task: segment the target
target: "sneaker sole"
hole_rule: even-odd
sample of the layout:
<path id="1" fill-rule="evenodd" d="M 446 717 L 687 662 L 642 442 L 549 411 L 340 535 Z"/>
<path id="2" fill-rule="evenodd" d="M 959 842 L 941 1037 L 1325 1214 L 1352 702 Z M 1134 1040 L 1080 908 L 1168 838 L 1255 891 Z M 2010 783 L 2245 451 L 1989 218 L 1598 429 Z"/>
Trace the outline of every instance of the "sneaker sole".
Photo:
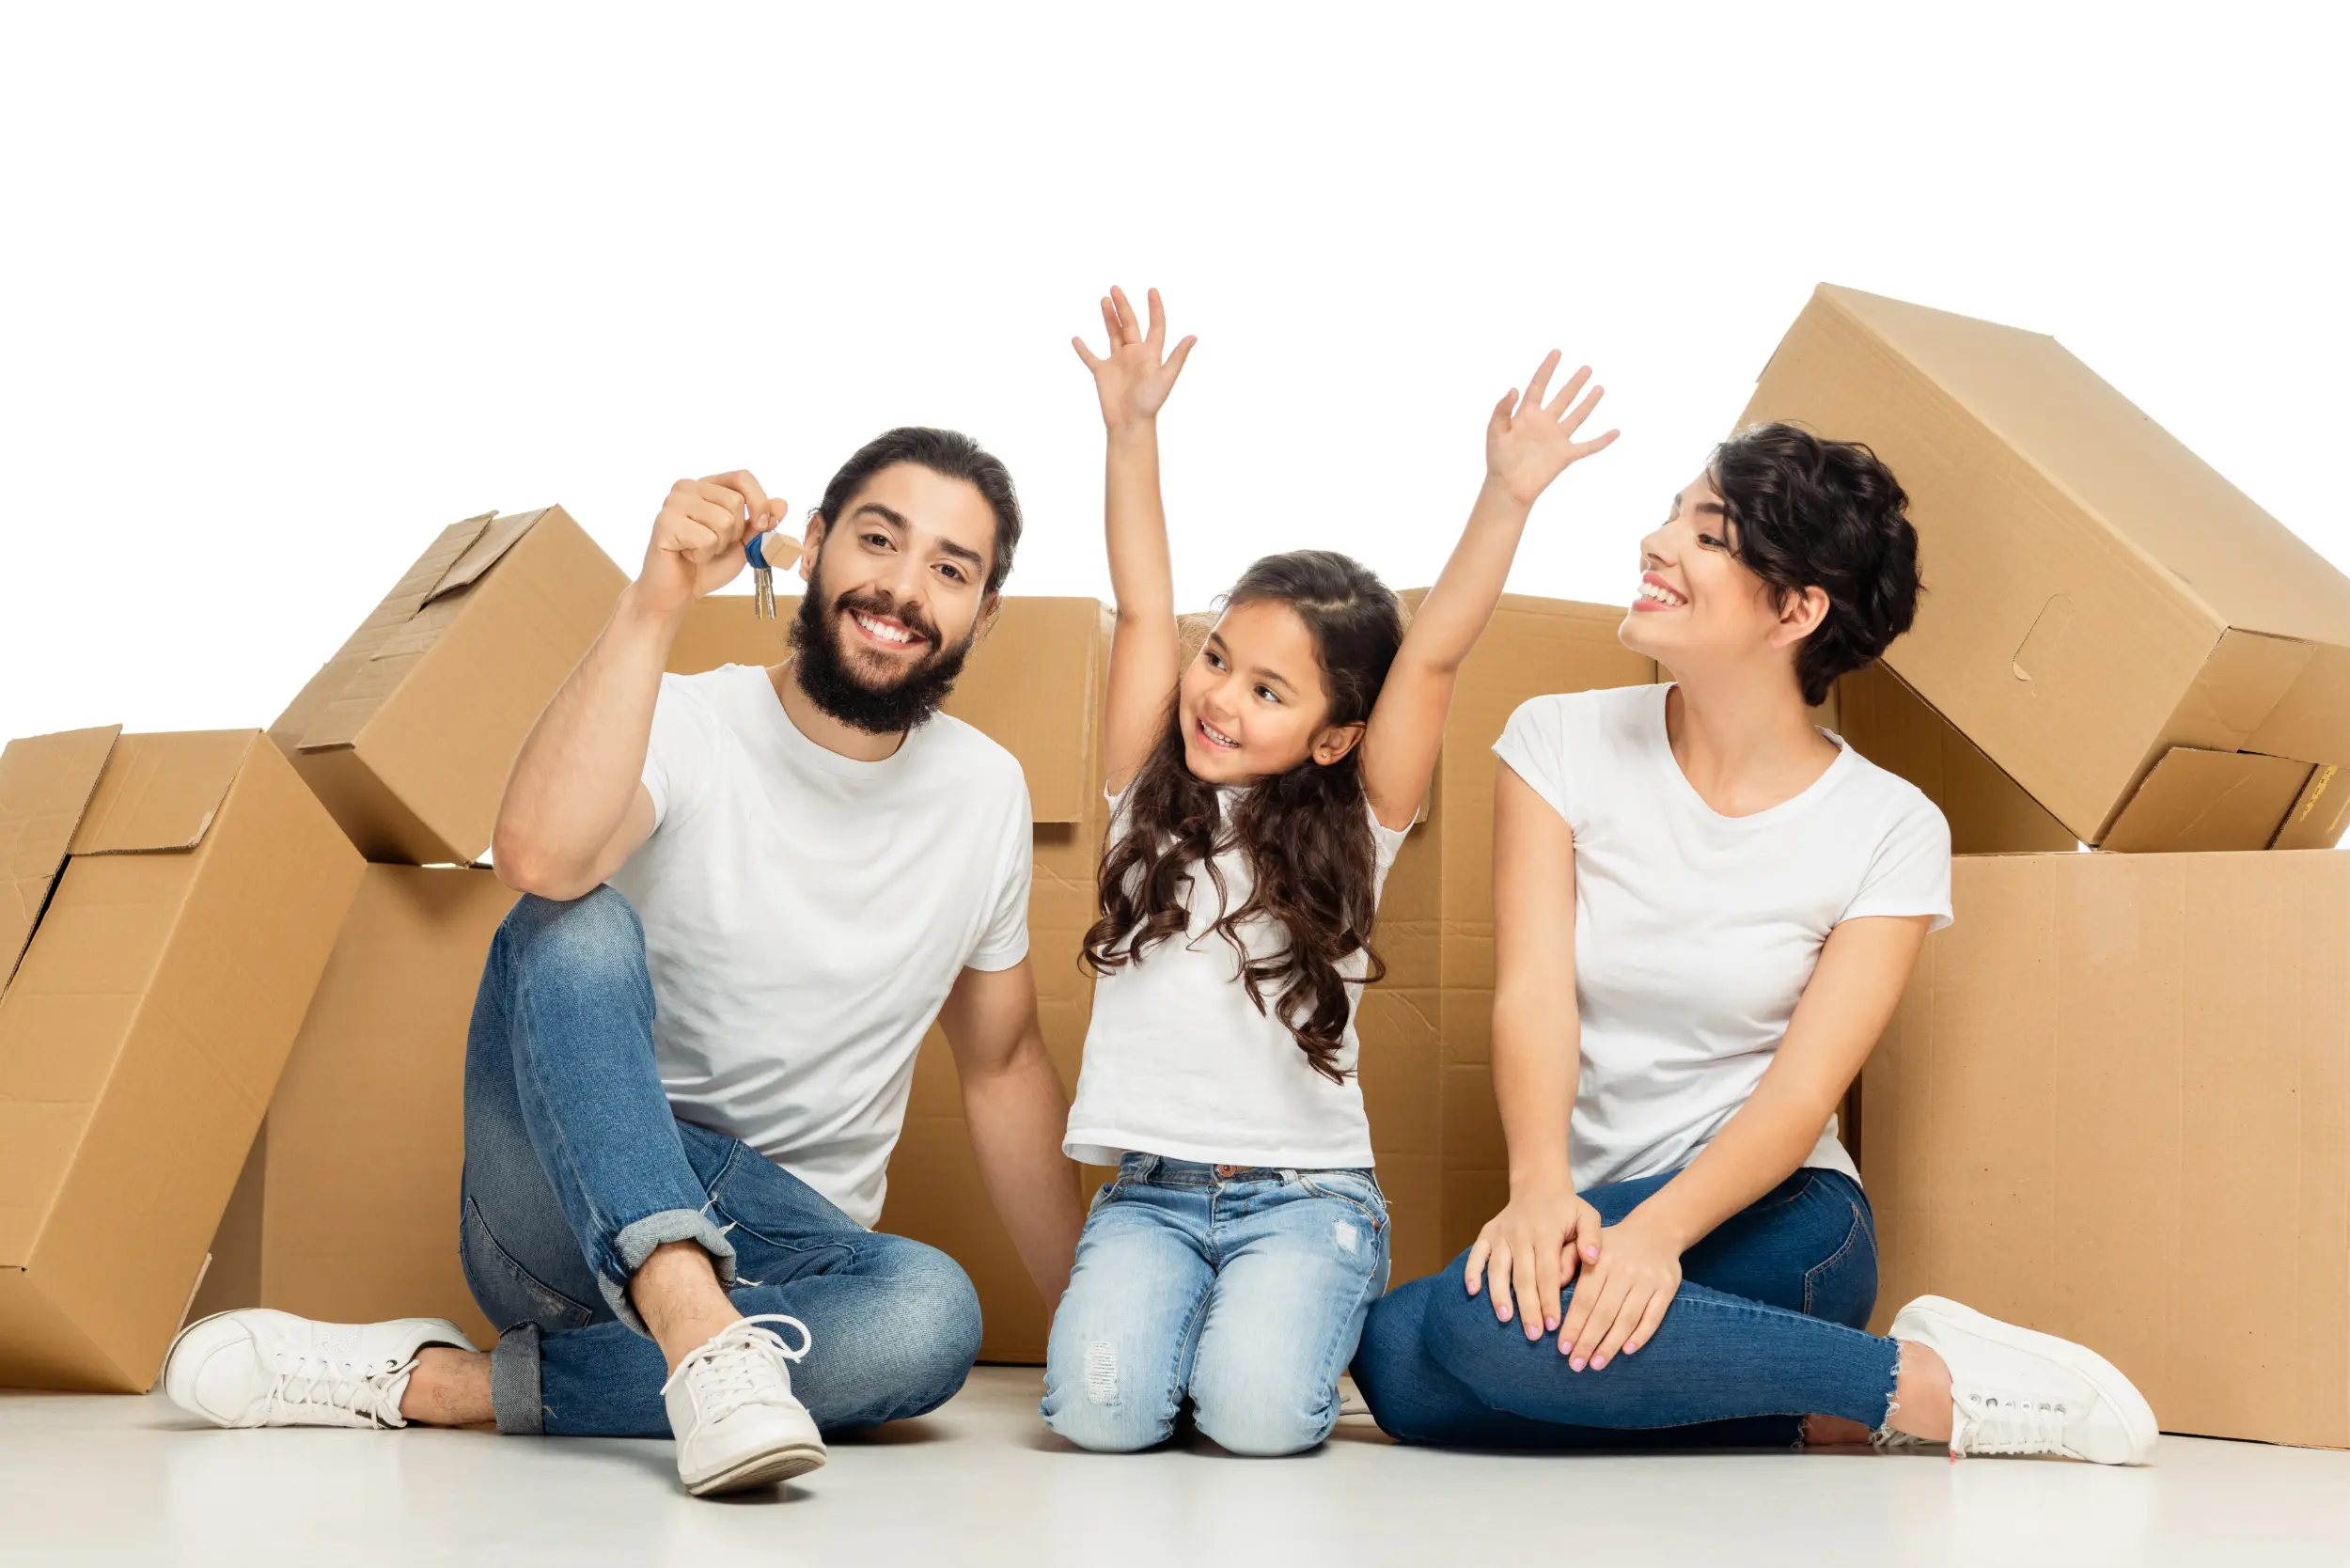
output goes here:
<path id="1" fill-rule="evenodd" d="M 1958 1302 L 1936 1296 L 1920 1296 L 1898 1314 L 1893 1336 L 1899 1339 L 1900 1321 L 1913 1313 L 1943 1321 L 1977 1337 L 2060 1362 L 2091 1383 L 2101 1400 L 2125 1418 L 2125 1423 L 2159 1435 L 2158 1424 L 2151 1406 L 2132 1382 L 2103 1356 L 2078 1343 L 1998 1320 Z M 2120 1462 L 2092 1461 L 2138 1466 L 2151 1464 L 2155 1441 L 2147 1442 L 2138 1455 Z"/>
<path id="2" fill-rule="evenodd" d="M 827 1461 L 827 1452 L 821 1447 L 798 1444 L 764 1452 L 731 1468 L 687 1485 L 688 1492 L 695 1497 L 705 1497 L 782 1482 L 822 1467 Z"/>

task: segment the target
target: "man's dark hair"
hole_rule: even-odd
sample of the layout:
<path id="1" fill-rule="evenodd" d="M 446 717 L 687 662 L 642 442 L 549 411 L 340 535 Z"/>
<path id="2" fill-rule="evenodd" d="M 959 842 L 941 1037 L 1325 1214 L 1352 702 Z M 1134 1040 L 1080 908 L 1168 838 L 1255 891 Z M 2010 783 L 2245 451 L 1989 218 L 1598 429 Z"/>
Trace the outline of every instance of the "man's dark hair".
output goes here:
<path id="1" fill-rule="evenodd" d="M 1791 424 L 1770 423 L 1751 427 L 1718 446 L 1708 462 L 1708 476 L 1728 508 L 1734 557 L 1775 588 L 1780 603 L 1810 587 L 1823 588 L 1829 601 L 1828 612 L 1798 650 L 1795 669 L 1806 703 L 1818 706 L 1839 676 L 1868 665 L 1912 624 L 1920 589 L 1917 533 L 1904 513 L 1909 499 L 1888 466 L 1864 444 L 1824 439 Z"/>
<path id="2" fill-rule="evenodd" d="M 876 473 L 901 463 L 915 463 L 948 478 L 964 480 L 976 487 L 994 511 L 996 525 L 995 545 L 984 592 L 996 593 L 1010 572 L 1024 524 L 1015 487 L 1006 465 L 968 436 L 957 431 L 927 427 L 901 427 L 886 431 L 860 447 L 833 476 L 817 509 L 829 530 L 838 523 L 854 498 Z"/>

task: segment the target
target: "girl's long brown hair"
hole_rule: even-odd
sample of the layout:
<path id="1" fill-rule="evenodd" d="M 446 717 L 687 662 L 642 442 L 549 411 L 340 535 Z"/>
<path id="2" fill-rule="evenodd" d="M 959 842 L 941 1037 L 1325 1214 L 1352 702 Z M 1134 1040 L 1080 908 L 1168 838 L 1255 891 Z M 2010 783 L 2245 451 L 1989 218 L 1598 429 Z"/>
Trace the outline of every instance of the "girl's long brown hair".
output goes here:
<path id="1" fill-rule="evenodd" d="M 1370 942 L 1375 911 L 1375 847 L 1356 745 L 1334 764 L 1304 763 L 1245 790 L 1226 823 L 1215 788 L 1195 776 L 1186 766 L 1177 706 L 1171 696 L 1167 727 L 1125 792 L 1126 829 L 1102 861 L 1099 873 L 1100 917 L 1086 934 L 1084 961 L 1096 975 L 1144 959 L 1152 947 L 1188 933 L 1191 879 L 1203 873 L 1215 887 L 1219 914 L 1214 929 L 1239 955 L 1241 979 L 1255 1007 L 1286 1026 L 1316 1073 L 1338 1083 L 1348 1075 L 1337 1060 L 1352 1013 L 1351 985 L 1377 981 L 1386 971 Z M 1331 704 L 1319 728 L 1365 724 L 1402 638 L 1402 608 L 1393 593 L 1366 567 L 1334 551 L 1301 551 L 1261 558 L 1225 597 L 1225 605 L 1277 601 L 1293 610 L 1311 635 Z M 1248 900 L 1232 910 L 1214 856 L 1237 844 L 1254 883 Z M 1288 940 L 1268 952 L 1250 953 L 1239 927 L 1257 917 L 1273 921 Z M 1366 975 L 1350 983 L 1339 966 L 1358 951 L 1366 957 Z"/>

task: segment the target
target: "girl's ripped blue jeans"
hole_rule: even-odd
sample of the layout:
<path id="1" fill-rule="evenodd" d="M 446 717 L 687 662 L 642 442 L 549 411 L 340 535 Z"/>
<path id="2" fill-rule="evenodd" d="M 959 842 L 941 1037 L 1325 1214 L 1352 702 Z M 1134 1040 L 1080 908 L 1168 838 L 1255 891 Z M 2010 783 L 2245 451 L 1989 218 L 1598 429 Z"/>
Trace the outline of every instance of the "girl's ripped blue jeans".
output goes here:
<path id="1" fill-rule="evenodd" d="M 1133 1153 L 1097 1196 L 1079 1242 L 1073 1273 L 1051 1328 L 1042 1412 L 1051 1429 L 1087 1450 L 1132 1452 L 1167 1440 L 1187 1398 L 1199 1431 L 1234 1454 L 1278 1455 L 1311 1448 L 1329 1435 L 1339 1414 L 1338 1380 L 1355 1353 L 1368 1309 L 1387 1283 L 1389 1235 L 1385 1200 L 1371 1172 L 1218 1167 Z"/>

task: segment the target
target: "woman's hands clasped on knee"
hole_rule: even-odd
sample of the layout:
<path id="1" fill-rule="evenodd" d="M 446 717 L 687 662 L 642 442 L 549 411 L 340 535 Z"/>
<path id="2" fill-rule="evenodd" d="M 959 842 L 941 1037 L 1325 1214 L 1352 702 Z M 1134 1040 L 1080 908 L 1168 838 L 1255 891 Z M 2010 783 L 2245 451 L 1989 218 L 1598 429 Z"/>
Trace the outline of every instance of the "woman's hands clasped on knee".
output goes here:
<path id="1" fill-rule="evenodd" d="M 1599 1212 L 1570 1188 L 1557 1187 L 1513 1195 L 1510 1204 L 1484 1226 L 1467 1256 L 1464 1282 L 1469 1295 L 1476 1295 L 1490 1281 L 1490 1300 L 1498 1322 L 1507 1323 L 1517 1317 L 1530 1341 L 1561 1327 L 1561 1294 L 1582 1269 L 1599 1261 L 1602 1229 Z"/>
<path id="2" fill-rule="evenodd" d="M 1587 1267 L 1559 1333 L 1559 1349 L 1575 1372 L 1603 1369 L 1619 1352 L 1635 1353 L 1651 1340 L 1670 1307 L 1683 1278 L 1682 1244 L 1636 1210 L 1622 1221 L 1599 1232 L 1596 1261 Z"/>

